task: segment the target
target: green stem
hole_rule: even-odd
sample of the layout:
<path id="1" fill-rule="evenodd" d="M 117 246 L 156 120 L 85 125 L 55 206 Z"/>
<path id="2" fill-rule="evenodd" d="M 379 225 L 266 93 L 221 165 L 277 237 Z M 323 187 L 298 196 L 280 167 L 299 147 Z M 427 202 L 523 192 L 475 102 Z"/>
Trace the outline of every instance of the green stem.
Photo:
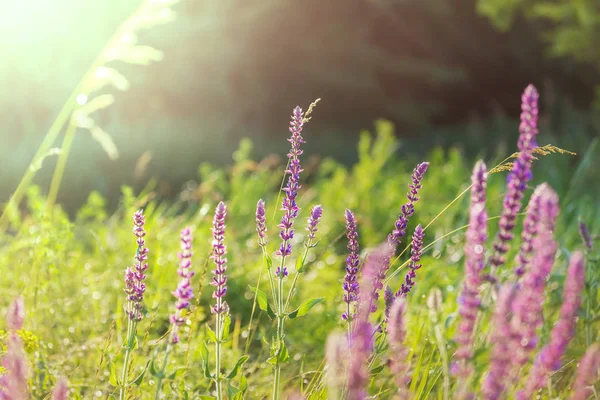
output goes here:
<path id="1" fill-rule="evenodd" d="M 298 280 L 300 273 L 296 272 L 285 303 L 283 311 L 285 313 L 289 305 L 291 298 L 292 295 Z M 305 246 L 305 250 L 303 256 L 302 254 L 303 260 L 306 260 L 309 250 L 312 246 L 312 241 L 308 241 Z"/>
<path id="2" fill-rule="evenodd" d="M 46 205 L 48 211 L 54 206 L 65 170 L 68 158 L 74 139 L 77 128 L 76 124 L 71 120 L 67 128 L 55 170 L 53 175 Z"/>
<path id="3" fill-rule="evenodd" d="M 162 367 L 157 383 L 157 387 L 155 395 L 155 400 L 156 400 L 160 399 L 160 395 L 162 387 L 162 383 L 167 369 L 168 361 L 172 347 L 169 342 L 167 345 L 165 352 L 165 355 L 163 360 Z"/>
<path id="4" fill-rule="evenodd" d="M 119 400 L 126 400 L 126 391 L 128 386 L 128 376 L 130 360 L 131 353 L 136 332 L 136 322 L 128 318 L 127 339 L 126 349 L 121 380 L 119 387 Z"/>
<path id="5" fill-rule="evenodd" d="M 283 345 L 284 325 L 284 312 L 283 295 L 284 297 L 283 288 L 283 267 L 285 264 L 285 257 L 282 257 L 282 261 L 280 269 L 280 274 L 278 277 L 278 290 L 277 303 L 278 307 L 277 320 L 277 341 L 278 349 L 276 354 L 276 358 L 272 399 L 277 400 L 279 399 L 279 389 L 281 376 L 280 353 Z"/>
<path id="6" fill-rule="evenodd" d="M 217 393 L 217 400 L 223 400 L 222 394 L 221 375 L 221 352 L 222 330 L 222 314 L 220 311 L 216 316 L 216 333 L 217 339 L 215 345 L 215 355 L 216 359 L 215 374 L 215 381 Z M 217 300 L 217 309 L 220 310 L 222 309 L 222 305 L 221 296 Z"/>

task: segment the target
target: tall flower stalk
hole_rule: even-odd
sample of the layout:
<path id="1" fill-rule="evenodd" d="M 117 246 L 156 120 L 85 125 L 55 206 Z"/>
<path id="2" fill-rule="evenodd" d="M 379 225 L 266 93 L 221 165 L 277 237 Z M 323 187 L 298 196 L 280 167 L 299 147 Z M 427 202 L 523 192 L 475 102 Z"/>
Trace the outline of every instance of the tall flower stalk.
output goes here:
<path id="1" fill-rule="evenodd" d="M 128 317 L 127 332 L 125 347 L 125 354 L 121 379 L 119 383 L 119 399 L 124 400 L 129 386 L 128 375 L 130 367 L 130 357 L 135 345 L 137 325 L 143 318 L 142 310 L 143 306 L 144 294 L 146 287 L 145 281 L 146 277 L 145 273 L 148 267 L 147 261 L 148 249 L 145 245 L 145 217 L 141 210 L 135 213 L 133 217 L 134 226 L 133 232 L 136 239 L 137 249 L 133 266 L 127 268 L 124 275 L 125 285 L 124 291 L 127 295 L 127 302 L 125 310 Z"/>
<path id="2" fill-rule="evenodd" d="M 405 314 L 406 304 L 404 298 L 395 298 L 390 308 L 389 315 L 389 319 L 387 328 L 390 347 L 390 369 L 395 378 L 395 382 L 398 387 L 397 399 L 404 399 L 408 398 L 408 394 L 406 386 L 406 377 L 408 370 L 408 349 L 403 345 L 406 335 L 406 329 Z"/>
<path id="3" fill-rule="evenodd" d="M 481 302 L 480 287 L 482 281 L 481 272 L 484 266 L 485 254 L 485 244 L 487 236 L 486 190 L 487 180 L 487 170 L 483 161 L 478 161 L 474 168 L 472 176 L 471 199 L 469 225 L 466 233 L 465 254 L 465 277 L 461 294 L 459 298 L 459 313 L 461 317 L 455 339 L 459 346 L 456 355 L 458 360 L 456 374 L 461 377 L 463 389 L 468 387 L 473 371 L 470 361 L 473 355 L 473 335 L 479 307 Z"/>
<path id="4" fill-rule="evenodd" d="M 523 223 L 523 229 L 520 249 L 516 261 L 517 267 L 515 270 L 515 274 L 519 277 L 523 276 L 530 263 L 533 250 L 533 243 L 534 239 L 537 234 L 540 216 L 540 197 L 542 192 L 546 190 L 547 184 L 541 184 L 535 189 L 533 194 L 530 199 L 527 209 L 526 217 Z"/>
<path id="5" fill-rule="evenodd" d="M 227 275 L 226 277 L 227 264 L 225 240 L 225 227 L 226 207 L 224 203 L 220 202 L 216 207 L 212 226 L 213 239 L 212 243 L 213 251 L 212 257 L 215 267 L 211 284 L 215 287 L 212 297 L 216 300 L 216 304 L 212 307 L 211 311 L 216 317 L 216 324 L 215 357 L 216 361 L 215 374 L 215 382 L 218 400 L 223 400 L 221 368 L 221 347 L 223 340 L 223 327 L 225 319 L 229 312 L 229 307 L 224 298 L 227 291 Z"/>
<path id="6" fill-rule="evenodd" d="M 560 310 L 558 322 L 552 329 L 549 342 L 540 352 L 536 360 L 526 385 L 524 391 L 519 393 L 517 397 L 524 400 L 532 397 L 535 391 L 547 385 L 548 380 L 551 373 L 559 369 L 562 365 L 561 360 L 569 343 L 574 335 L 577 315 L 582 301 L 582 292 L 585 282 L 585 271 L 584 258 L 582 252 L 575 252 L 572 256 L 568 270 L 565 286 L 563 293 L 563 302 Z"/>
<path id="7" fill-rule="evenodd" d="M 155 399 L 159 399 L 162 388 L 162 382 L 165 376 L 169 360 L 170 355 L 173 349 L 179 342 L 179 328 L 185 323 L 184 312 L 189 308 L 191 300 L 194 298 L 193 289 L 191 283 L 191 279 L 195 273 L 191 270 L 192 246 L 192 234 L 190 228 L 186 227 L 180 232 L 181 250 L 178 254 L 180 261 L 178 271 L 177 271 L 180 278 L 177 288 L 172 293 L 176 299 L 175 306 L 176 312 L 170 316 L 170 321 L 172 326 L 170 335 L 166 344 L 165 352 L 160 373 L 157 380 L 156 388 Z"/>
<path id="8" fill-rule="evenodd" d="M 354 213 L 347 208 L 345 212 L 346 228 L 346 234 L 348 241 L 347 248 L 349 253 L 346 262 L 346 274 L 344 280 L 343 287 L 344 291 L 343 300 L 346 304 L 346 310 L 342 315 L 342 319 L 347 322 L 349 335 L 351 330 L 351 322 L 356 316 L 354 308 L 359 295 L 359 287 L 357 278 L 360 261 L 359 254 L 359 248 L 357 226 Z"/>
<path id="9" fill-rule="evenodd" d="M 405 298 L 414 286 L 415 285 L 416 271 L 422 267 L 420 261 L 422 253 L 424 233 L 422 226 L 419 224 L 415 229 L 412 240 L 411 249 L 411 258 L 408 265 L 409 269 L 408 273 L 405 276 L 404 282 L 396 294 L 396 296 L 403 297 Z"/>
<path id="10" fill-rule="evenodd" d="M 597 382 L 600 371 L 600 344 L 596 343 L 589 347 L 580 362 L 578 367 L 576 379 L 574 385 L 574 391 L 571 400 L 584 400 L 589 399 L 594 392 L 593 385 Z"/>
<path id="11" fill-rule="evenodd" d="M 494 254 L 489 261 L 492 267 L 491 276 L 494 276 L 496 268 L 504 264 L 506 253 L 510 247 L 517 214 L 521 208 L 521 204 L 527 184 L 532 177 L 531 166 L 533 159 L 533 151 L 536 146 L 536 139 L 539 108 L 538 103 L 539 95 L 534 85 L 528 85 L 522 95 L 521 120 L 519 128 L 520 135 L 518 142 L 519 153 L 514 163 L 512 171 L 507 176 L 507 191 L 505 195 L 503 208 L 499 225 L 499 230 L 494 245 Z"/>
<path id="12" fill-rule="evenodd" d="M 6 322 L 9 333 L 7 343 L 7 352 L 3 355 L 1 364 L 4 369 L 4 373 L 0 378 L 0 400 L 27 400 L 29 396 L 28 380 L 30 375 L 30 371 L 28 361 L 26 356 L 22 339 L 16 332 L 22 328 L 24 317 L 24 306 L 23 299 L 20 297 L 14 300 L 9 308 Z"/>

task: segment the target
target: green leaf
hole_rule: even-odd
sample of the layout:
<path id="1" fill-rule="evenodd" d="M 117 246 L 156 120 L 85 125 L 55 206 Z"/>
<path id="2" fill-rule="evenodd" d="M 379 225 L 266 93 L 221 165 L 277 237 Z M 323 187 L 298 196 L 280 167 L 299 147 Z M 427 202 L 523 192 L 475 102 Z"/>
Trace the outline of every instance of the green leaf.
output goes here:
<path id="1" fill-rule="evenodd" d="M 202 363 L 202 367 L 204 374 L 205 377 L 210 379 L 212 376 L 209 369 L 208 350 L 208 349 L 207 345 L 205 341 L 202 341 L 201 353 Z"/>
<path id="2" fill-rule="evenodd" d="M 263 256 L 265 263 L 266 268 L 269 270 L 271 270 L 273 265 L 272 260 L 272 259 L 268 253 L 267 252 L 263 252 Z"/>
<path id="3" fill-rule="evenodd" d="M 149 370 L 150 374 L 155 377 L 158 378 L 164 378 L 164 374 L 156 369 L 155 360 L 156 359 L 152 359 L 150 363 Z"/>
<path id="4" fill-rule="evenodd" d="M 227 382 L 227 388 L 228 398 L 231 399 L 235 397 L 240 391 L 239 389 L 231 385 L 231 382 Z"/>
<path id="5" fill-rule="evenodd" d="M 284 341 L 279 342 L 281 343 L 280 347 L 278 351 L 277 357 L 280 363 L 286 362 L 289 358 L 289 353 L 286 346 Z"/>
<path id="6" fill-rule="evenodd" d="M 246 377 L 242 374 L 240 378 L 240 383 L 239 388 L 242 393 L 244 393 L 247 389 L 248 385 Z"/>
<path id="7" fill-rule="evenodd" d="M 376 367 L 373 367 L 370 371 L 370 372 L 372 375 L 376 375 L 378 374 L 384 369 L 385 365 L 386 364 L 383 364 Z"/>
<path id="8" fill-rule="evenodd" d="M 175 369 L 172 373 L 167 376 L 167 379 L 172 380 L 182 373 L 188 369 L 184 367 L 180 367 L 180 368 Z"/>
<path id="9" fill-rule="evenodd" d="M 139 387 L 140 386 L 142 382 L 149 365 L 150 361 L 145 365 L 145 366 L 140 374 L 128 384 L 131 385 L 133 384 Z"/>
<path id="10" fill-rule="evenodd" d="M 230 331 L 231 319 L 229 315 L 226 315 L 224 319 L 222 329 L 222 333 L 221 338 L 222 336 L 222 341 L 224 341 L 228 340 Z"/>
<path id="11" fill-rule="evenodd" d="M 206 326 L 206 334 L 208 338 L 209 342 L 216 343 L 217 343 L 217 337 L 215 333 L 207 323 Z"/>
<path id="12" fill-rule="evenodd" d="M 116 387 L 119 387 L 120 385 L 119 379 L 117 377 L 116 367 L 114 363 L 111 360 L 110 365 L 110 371 L 109 380 L 110 384 Z"/>
<path id="13" fill-rule="evenodd" d="M 251 291 L 255 293 L 256 297 L 256 300 L 258 304 L 260 309 L 267 312 L 268 316 L 272 319 L 276 317 L 270 306 L 267 296 L 264 292 L 257 288 L 253 287 L 249 287 Z"/>
<path id="14" fill-rule="evenodd" d="M 324 298 L 315 298 L 304 301 L 296 310 L 295 310 L 290 313 L 289 312 L 288 318 L 293 319 L 307 315 L 310 310 L 317 304 L 321 302 Z"/>
<path id="15" fill-rule="evenodd" d="M 238 374 L 241 367 L 249 358 L 250 357 L 246 355 L 241 357 L 240 357 L 231 371 L 226 377 L 226 379 L 234 379 L 237 375 Z"/>
<path id="16" fill-rule="evenodd" d="M 296 259 L 295 268 L 298 273 L 301 273 L 306 259 L 306 252 L 304 252 L 304 254 L 300 256 Z"/>

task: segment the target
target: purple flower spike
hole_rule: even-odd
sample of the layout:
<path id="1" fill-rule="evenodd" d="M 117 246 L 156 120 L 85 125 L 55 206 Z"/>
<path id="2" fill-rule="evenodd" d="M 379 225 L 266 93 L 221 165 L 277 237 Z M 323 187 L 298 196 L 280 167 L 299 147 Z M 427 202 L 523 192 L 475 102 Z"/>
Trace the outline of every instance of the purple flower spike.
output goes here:
<path id="1" fill-rule="evenodd" d="M 398 296 L 406 297 L 407 295 L 415 284 L 416 271 L 422 267 L 420 260 L 422 253 L 424 232 L 422 226 L 418 225 L 415 229 L 413 236 L 411 248 L 411 258 L 408 266 L 410 270 L 405 276 L 405 282 L 401 286 L 399 290 L 395 295 Z"/>
<path id="2" fill-rule="evenodd" d="M 217 314 L 228 313 L 229 308 L 224 298 L 227 291 L 227 276 L 225 275 L 227 268 L 226 247 L 224 242 L 225 236 L 225 227 L 226 207 L 223 202 L 219 202 L 215 210 L 212 232 L 213 232 L 213 242 L 212 240 L 213 253 L 212 258 L 215 264 L 216 268 L 212 271 L 213 275 L 213 279 L 211 285 L 216 286 L 212 297 L 216 299 L 216 305 L 211 308 L 212 313 Z"/>
<path id="3" fill-rule="evenodd" d="M 588 228 L 586 224 L 582 221 L 580 221 L 579 224 L 579 232 L 584 244 L 584 245 L 589 252 L 593 249 L 593 244 L 591 236 Z"/>
<path id="4" fill-rule="evenodd" d="M 145 272 L 148 267 L 147 261 L 148 248 L 145 247 L 145 238 L 146 233 L 144 228 L 145 222 L 145 217 L 140 209 L 133 215 L 134 227 L 133 232 L 135 236 L 138 248 L 136 253 L 134 265 L 126 269 L 125 274 L 125 288 L 124 290 L 127 295 L 128 305 L 126 311 L 131 321 L 139 322 L 143 317 L 142 311 L 144 295 L 146 287 L 144 281 L 146 277 Z"/>
<path id="5" fill-rule="evenodd" d="M 536 146 L 536 141 L 535 137 L 538 133 L 537 125 L 538 119 L 538 101 L 539 95 L 534 85 L 529 85 L 525 90 L 522 96 L 522 103 L 521 122 L 519 128 L 520 134 L 518 142 L 519 153 L 516 159 L 512 170 L 507 176 L 507 191 L 504 200 L 504 204 L 499 225 L 499 231 L 494 246 L 495 253 L 490 262 L 493 268 L 500 266 L 505 263 L 505 254 L 509 249 L 517 214 L 521 208 L 521 203 L 528 181 L 532 178 L 531 165 L 533 158 L 533 151 Z"/>
<path id="6" fill-rule="evenodd" d="M 395 247 L 399 245 L 401 240 L 405 234 L 409 218 L 414 214 L 414 205 L 419 199 L 418 195 L 419 191 L 422 187 L 422 180 L 424 175 L 428 168 L 429 164 L 428 162 L 423 162 L 416 166 L 411 177 L 411 184 L 409 184 L 409 191 L 407 194 L 408 202 L 401 207 L 401 212 L 395 224 L 395 228 L 388 237 L 388 242 Z"/>
<path id="7" fill-rule="evenodd" d="M 52 398 L 52 400 L 67 400 L 68 398 L 68 393 L 69 389 L 68 388 L 67 381 L 63 378 L 61 378 L 56 385 L 53 391 Z"/>
<path id="8" fill-rule="evenodd" d="M 192 243 L 192 236 L 190 228 L 188 227 L 182 230 L 180 235 L 181 243 L 181 251 L 178 255 L 180 262 L 178 272 L 180 279 L 177 289 L 172 293 L 177 299 L 175 304 L 176 308 L 176 312 L 170 316 L 170 320 L 173 326 L 171 337 L 171 341 L 174 345 L 179 342 L 178 331 L 180 327 L 186 322 L 182 315 L 183 311 L 189 308 L 190 302 L 194 297 L 193 291 L 191 283 L 191 279 L 195 273 L 191 271 Z"/>
<path id="9" fill-rule="evenodd" d="M 558 323 L 553 327 L 551 332 L 549 342 L 540 352 L 537 358 L 529 378 L 524 392 L 520 393 L 518 399 L 527 399 L 531 398 L 535 391 L 547 385 L 547 381 L 550 374 L 558 369 L 562 366 L 561 359 L 564 354 L 569 343 L 574 335 L 577 315 L 582 302 L 582 291 L 585 284 L 585 272 L 584 257 L 581 252 L 575 252 L 572 256 L 568 270 L 563 296 L 563 303 L 560 310 Z"/>
<path id="10" fill-rule="evenodd" d="M 594 394 L 593 385 L 597 382 L 600 371 L 600 344 L 596 343 L 589 347 L 579 364 L 577 375 L 574 386 L 574 392 L 570 400 L 585 400 L 590 398 Z"/>
<path id="11" fill-rule="evenodd" d="M 530 268 L 526 270 L 521 283 L 521 288 L 514 303 L 514 316 L 512 322 L 512 336 L 514 341 L 513 348 L 518 349 L 515 360 L 519 367 L 524 365 L 530 357 L 531 351 L 538 346 L 537 329 L 542 323 L 542 306 L 544 302 L 544 293 L 545 283 L 553 264 L 557 245 L 552 236 L 558 212 L 558 196 L 548 185 L 540 195 L 540 219 L 537 236 L 534 240 L 533 245 L 534 255 L 532 259 Z"/>
<path id="12" fill-rule="evenodd" d="M 7 320 L 7 328 L 14 331 L 18 330 L 22 328 L 24 319 L 25 313 L 24 301 L 22 297 L 17 297 L 11 304 L 8 311 Z"/>
<path id="13" fill-rule="evenodd" d="M 406 398 L 408 393 L 403 389 L 407 382 L 407 360 L 408 352 L 403 343 L 406 335 L 406 327 L 404 319 L 404 315 L 406 306 L 405 300 L 401 298 L 396 298 L 393 302 L 390 311 L 388 324 L 388 328 L 390 351 L 390 369 L 395 378 L 399 390 L 400 398 Z"/>
<path id="14" fill-rule="evenodd" d="M 358 319 L 367 321 L 369 314 L 377 311 L 377 302 L 379 298 L 380 292 L 383 288 L 383 281 L 389 268 L 390 262 L 394 249 L 390 244 L 386 242 L 381 245 L 367 256 L 360 285 L 361 291 L 361 296 L 358 303 Z"/>
<path id="15" fill-rule="evenodd" d="M 515 293 L 514 287 L 508 286 L 503 286 L 500 290 L 494 313 L 493 321 L 494 325 L 491 336 L 492 350 L 490 365 L 489 370 L 482 384 L 482 392 L 486 400 L 496 400 L 502 398 L 504 393 L 512 365 L 511 361 L 513 356 L 512 344 L 510 338 L 511 331 L 510 320 L 510 313 Z"/>
<path id="16" fill-rule="evenodd" d="M 384 315 L 386 319 L 388 319 L 390 315 L 390 311 L 396 297 L 393 291 L 390 286 L 386 286 L 384 292 L 384 302 L 385 308 Z"/>
<path id="17" fill-rule="evenodd" d="M 258 235 L 258 244 L 262 247 L 266 246 L 267 242 L 266 235 L 267 229 L 266 225 L 265 210 L 265 205 L 264 200 L 260 199 L 257 204 L 256 213 L 256 228 Z"/>
<path id="18" fill-rule="evenodd" d="M 515 272 L 518 277 L 521 277 L 525 272 L 529 265 L 533 248 L 533 241 L 537 233 L 540 216 L 539 214 L 540 202 L 540 195 L 547 187 L 546 183 L 537 186 L 530 200 L 527 209 L 527 213 L 523 225 L 522 240 L 520 250 L 516 260 L 517 266 Z"/>
<path id="19" fill-rule="evenodd" d="M 347 395 L 347 400 L 362 400 L 366 398 L 366 388 L 369 376 L 368 367 L 368 362 L 373 350 L 373 327 L 367 320 L 359 319 L 354 329 L 350 349 L 350 356 L 348 370 Z"/>
<path id="20" fill-rule="evenodd" d="M 292 135 L 288 140 L 291 144 L 291 149 L 288 154 L 289 162 L 288 169 L 285 174 L 289 174 L 286 187 L 282 190 L 286 193 L 281 208 L 284 212 L 281 222 L 278 226 L 281 230 L 280 235 L 282 242 L 277 252 L 283 259 L 290 254 L 292 249 L 290 241 L 294 236 L 293 223 L 298 214 L 299 209 L 296 202 L 297 193 L 301 187 L 300 182 L 300 174 L 302 170 L 299 157 L 303 152 L 300 145 L 304 143 L 303 137 L 301 136 L 303 127 L 303 110 L 298 106 L 293 110 L 292 119 L 289 129 Z M 287 275 L 287 269 L 284 267 L 277 270 L 276 275 L 282 278 Z"/>
<path id="21" fill-rule="evenodd" d="M 456 373 L 464 379 L 470 377 L 473 371 L 470 362 L 473 352 L 473 332 L 480 302 L 479 288 L 482 280 L 481 271 L 484 265 L 485 255 L 485 242 L 487 238 L 486 188 L 488 176 L 486 166 L 480 159 L 475 165 L 472 176 L 471 199 L 469 225 L 466 233 L 465 254 L 465 277 L 462 290 L 459 299 L 459 313 L 461 318 L 455 339 L 459 345 L 456 355 L 458 360 Z"/>
<path id="22" fill-rule="evenodd" d="M 322 216 L 322 205 L 316 205 L 311 208 L 310 216 L 307 223 L 308 239 L 312 242 L 316 237 L 316 233 L 318 229 L 318 225 Z"/>
<path id="23" fill-rule="evenodd" d="M 359 255 L 359 245 L 357 239 L 358 237 L 356 219 L 352 211 L 347 208 L 345 212 L 346 228 L 346 235 L 348 239 L 348 243 L 347 248 L 349 252 L 346 262 L 346 273 L 343 286 L 344 292 L 343 300 L 347 305 L 347 310 L 342 315 L 343 320 L 353 320 L 356 316 L 353 311 L 353 307 L 358 298 L 359 288 L 357 277 L 360 262 Z"/>
<path id="24" fill-rule="evenodd" d="M 29 379 L 29 367 L 21 338 L 14 332 L 9 335 L 7 346 L 7 350 L 2 359 L 2 366 L 5 370 L 4 374 L 0 377 L 0 400 L 25 400 L 29 399 L 28 379 Z"/>

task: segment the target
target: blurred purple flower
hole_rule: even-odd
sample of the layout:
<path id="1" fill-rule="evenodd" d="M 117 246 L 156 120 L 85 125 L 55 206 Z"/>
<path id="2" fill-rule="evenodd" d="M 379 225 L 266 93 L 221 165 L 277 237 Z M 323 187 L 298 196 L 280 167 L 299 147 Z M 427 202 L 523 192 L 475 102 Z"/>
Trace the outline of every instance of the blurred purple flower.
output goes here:
<path id="1" fill-rule="evenodd" d="M 504 204 L 499 225 L 499 231 L 494 246 L 495 252 L 489 263 L 494 268 L 505 263 L 505 254 L 509 249 L 517 214 L 521 208 L 521 203 L 528 181 L 532 178 L 531 165 L 533 158 L 533 150 L 537 146 L 535 137 L 538 133 L 537 125 L 539 112 L 538 105 L 539 94 L 534 86 L 529 84 L 522 95 L 522 103 L 521 122 L 519 128 L 520 135 L 518 142 L 519 153 L 514 163 L 512 171 L 507 176 L 507 189 L 504 200 Z"/>
<path id="2" fill-rule="evenodd" d="M 384 292 L 384 304 L 385 308 L 384 311 L 384 315 L 387 322 L 388 317 L 389 319 L 391 308 L 396 298 L 396 297 L 393 291 L 390 286 L 386 286 Z"/>
<path id="3" fill-rule="evenodd" d="M 134 227 L 133 232 L 136 238 L 138 248 L 136 253 L 134 265 L 126 269 L 125 274 L 125 292 L 127 295 L 128 304 L 126 312 L 132 321 L 140 321 L 143 317 L 142 311 L 144 294 L 146 287 L 144 281 L 146 277 L 145 272 L 148 267 L 147 261 L 148 248 L 145 247 L 145 238 L 146 233 L 144 228 L 145 222 L 145 217 L 140 209 L 133 215 Z"/>
<path id="4" fill-rule="evenodd" d="M 23 347 L 23 343 L 16 331 L 21 328 L 23 323 L 24 307 L 22 298 L 15 299 L 9 308 L 9 312 L 7 316 L 7 326 L 10 330 L 7 340 L 7 349 L 2 358 L 2 366 L 5 370 L 3 375 L 0 378 L 0 400 L 25 400 L 29 398 L 28 380 L 30 372 L 26 355 Z"/>
<path id="5" fill-rule="evenodd" d="M 561 307 L 557 324 L 553 327 L 548 344 L 542 349 L 537 357 L 524 391 L 519 394 L 519 399 L 529 399 L 539 389 L 547 385 L 547 379 L 551 373 L 558 370 L 562 366 L 561 359 L 564 354 L 569 343 L 574 335 L 577 315 L 582 302 L 582 293 L 585 283 L 585 272 L 584 257 L 581 252 L 575 252 L 572 256 L 567 272 L 565 287 L 563 293 L 563 302 Z"/>
<path id="6" fill-rule="evenodd" d="M 361 293 L 358 302 L 358 319 L 367 321 L 369 314 L 377 311 L 377 302 L 379 298 L 379 293 L 383 288 L 383 281 L 389 268 L 391 258 L 395 249 L 386 241 L 369 254 L 366 259 L 363 270 L 361 280 L 359 285 Z"/>
<path id="7" fill-rule="evenodd" d="M 281 222 L 278 226 L 281 230 L 280 235 L 282 242 L 277 252 L 284 260 L 286 256 L 291 255 L 291 245 L 290 241 L 294 236 L 293 223 L 298 214 L 299 209 L 296 202 L 297 193 L 301 187 L 300 182 L 300 174 L 302 170 L 299 157 L 303 152 L 301 148 L 301 144 L 305 143 L 302 134 L 301 136 L 304 122 L 302 109 L 298 106 L 293 109 L 292 119 L 289 129 L 292 135 L 288 140 L 291 144 L 291 149 L 288 155 L 288 168 L 285 173 L 289 175 L 286 187 L 282 190 L 286 193 L 282 203 L 282 209 L 284 212 Z M 276 275 L 282 278 L 287 275 L 287 267 L 277 267 Z"/>
<path id="8" fill-rule="evenodd" d="M 229 308 L 224 298 L 227 291 L 227 279 L 226 272 L 227 268 L 226 247 L 224 242 L 225 236 L 225 227 L 226 207 L 222 200 L 217 206 L 214 214 L 212 231 L 213 235 L 213 239 L 212 243 L 213 251 L 212 259 L 215 264 L 216 268 L 212 271 L 213 277 L 211 285 L 216 286 L 212 296 L 216 301 L 216 305 L 211 308 L 212 313 L 217 314 L 228 313 Z"/>
<path id="9" fill-rule="evenodd" d="M 267 242 L 266 235 L 267 229 L 266 225 L 265 210 L 265 205 L 264 200 L 260 199 L 257 204 L 256 211 L 256 228 L 258 235 L 258 242 L 261 247 L 266 246 Z"/>
<path id="10" fill-rule="evenodd" d="M 526 270 L 522 280 L 520 289 L 514 303 L 514 315 L 511 323 L 512 329 L 513 347 L 516 351 L 515 361 L 520 366 L 524 365 L 529 358 L 532 350 L 536 348 L 538 343 L 537 328 L 542 324 L 542 306 L 544 302 L 544 291 L 546 280 L 551 270 L 554 260 L 556 249 L 556 243 L 553 238 L 553 233 L 556 219 L 559 211 L 558 204 L 558 195 L 547 185 L 540 193 L 540 219 L 538 233 L 533 243 L 534 254 L 532 259 L 530 268 Z"/>
<path id="11" fill-rule="evenodd" d="M 583 242 L 587 250 L 591 251 L 593 248 L 593 244 L 591 236 L 588 228 L 586 224 L 582 221 L 580 221 L 579 224 L 579 232 Z"/>
<path id="12" fill-rule="evenodd" d="M 24 320 L 25 315 L 25 311 L 24 302 L 23 298 L 19 296 L 13 301 L 9 307 L 6 321 L 8 330 L 18 330 L 22 328 Z"/>
<path id="13" fill-rule="evenodd" d="M 345 213 L 346 227 L 346 235 L 348 239 L 348 243 L 347 248 L 349 252 L 346 262 L 346 273 L 343 285 L 344 293 L 343 301 L 347 304 L 347 309 L 342 315 L 343 320 L 353 320 L 356 316 L 352 309 L 358 298 L 359 288 L 357 277 L 360 261 L 358 251 L 359 253 L 359 245 L 357 240 L 358 236 L 355 216 L 351 210 L 346 209 Z"/>
<path id="14" fill-rule="evenodd" d="M 427 161 L 416 165 L 411 178 L 411 182 L 409 185 L 409 191 L 407 194 L 408 202 L 401 206 L 401 211 L 395 224 L 395 228 L 388 237 L 388 242 L 395 248 L 399 245 L 406 232 L 406 230 L 409 218 L 414 214 L 414 205 L 419 199 L 418 195 L 419 191 L 422 187 L 422 180 L 424 175 L 428 168 L 429 164 Z"/>
<path id="15" fill-rule="evenodd" d="M 504 286 L 500 289 L 498 299 L 495 308 L 493 320 L 493 325 L 490 342 L 492 343 L 491 358 L 489 370 L 482 383 L 481 391 L 485 400 L 496 400 L 502 398 L 504 393 L 512 365 L 513 351 L 510 335 L 511 335 L 510 316 L 512 305 L 515 295 L 515 288 L 510 286 Z"/>
<path id="16" fill-rule="evenodd" d="M 349 346 L 348 338 L 343 334 L 334 332 L 328 336 L 326 343 L 327 380 L 329 398 L 333 398 L 337 399 L 345 383 L 348 360 Z"/>
<path id="17" fill-rule="evenodd" d="M 590 398 L 594 394 L 593 385 L 598 381 L 598 377 L 600 373 L 600 344 L 596 343 L 589 347 L 579 363 L 576 379 L 574 385 L 574 392 L 570 400 L 585 400 Z"/>
<path id="18" fill-rule="evenodd" d="M 486 166 L 482 161 L 478 161 L 474 168 L 472 176 L 471 199 L 469 225 L 466 233 L 465 254 L 465 277 L 462 290 L 459 299 L 459 313 L 461 318 L 455 338 L 459 345 L 456 355 L 458 360 L 456 373 L 464 379 L 470 377 L 473 371 L 469 364 L 473 354 L 473 332 L 480 303 L 480 296 L 479 292 L 482 279 L 481 273 L 485 259 L 485 242 L 487 237 L 486 188 L 488 176 Z"/>
<path id="19" fill-rule="evenodd" d="M 68 398 L 68 391 L 69 391 L 66 379 L 62 378 L 56 383 L 52 396 L 52 400 L 67 400 Z"/>
<path id="20" fill-rule="evenodd" d="M 421 268 L 420 260 L 422 253 L 424 232 L 421 225 L 417 225 L 413 234 L 411 249 L 411 258 L 408 265 L 410 270 L 405 276 L 405 281 L 396 294 L 396 296 L 406 297 L 407 295 L 415 284 L 416 271 Z"/>
<path id="21" fill-rule="evenodd" d="M 186 227 L 180 232 L 181 246 L 181 251 L 178 255 L 180 262 L 178 272 L 180 279 L 177 289 L 172 293 L 177 299 L 175 304 L 176 308 L 176 312 L 170 316 L 170 320 L 173 326 L 171 337 L 172 344 L 179 343 L 178 329 L 185 323 L 185 319 L 182 314 L 183 310 L 188 309 L 190 305 L 190 301 L 194 298 L 193 290 L 191 284 L 191 279 L 195 273 L 191 271 L 192 243 L 192 236 L 190 228 Z"/>
<path id="22" fill-rule="evenodd" d="M 310 216 L 307 223 L 308 239 L 312 242 L 316 237 L 316 233 L 318 229 L 318 225 L 322 216 L 322 205 L 316 205 L 311 208 Z"/>
<path id="23" fill-rule="evenodd" d="M 533 251 L 533 241 L 537 233 L 540 216 L 540 196 L 547 186 L 546 184 L 542 184 L 537 186 L 529 202 L 525 219 L 523 223 L 523 230 L 520 250 L 516 260 L 517 266 L 515 272 L 518 277 L 520 277 L 524 274 L 530 263 L 531 256 Z"/>
<path id="24" fill-rule="evenodd" d="M 407 383 L 408 362 L 407 358 L 408 354 L 408 350 L 403 343 L 406 336 L 405 312 L 406 304 L 404 298 L 395 298 L 390 309 L 388 324 L 387 328 L 389 341 L 390 368 L 398 387 L 399 393 L 398 397 L 403 398 L 407 398 L 408 393 L 404 390 Z"/>
<path id="25" fill-rule="evenodd" d="M 350 356 L 348 369 L 347 392 L 347 400 L 361 400 L 365 399 L 367 394 L 366 389 L 369 377 L 368 362 L 373 350 L 373 326 L 366 320 L 359 317 L 354 328 L 350 348 Z"/>

